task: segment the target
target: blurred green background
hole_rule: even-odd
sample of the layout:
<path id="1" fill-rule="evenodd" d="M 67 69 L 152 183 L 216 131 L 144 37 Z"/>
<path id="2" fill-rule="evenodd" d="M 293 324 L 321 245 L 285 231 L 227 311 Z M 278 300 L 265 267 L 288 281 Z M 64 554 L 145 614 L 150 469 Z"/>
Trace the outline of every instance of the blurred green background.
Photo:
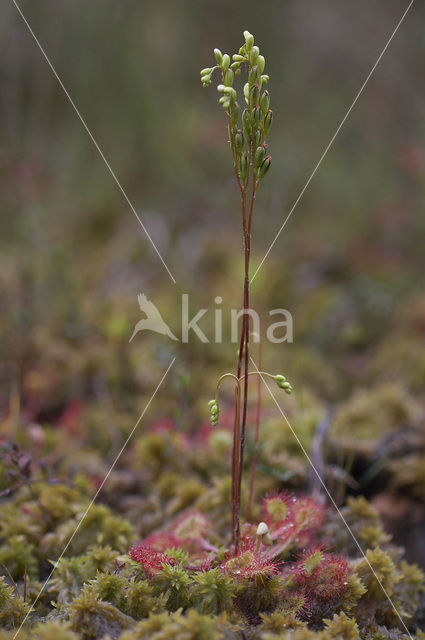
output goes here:
<path id="1" fill-rule="evenodd" d="M 166 392 L 154 411 L 183 413 L 194 426 L 202 413 L 196 405 L 212 394 L 216 374 L 235 366 L 235 345 L 176 344 L 158 335 L 141 334 L 129 345 L 132 328 L 140 316 L 135 295 L 141 291 L 154 301 L 175 332 L 179 333 L 181 292 L 191 293 L 191 308 L 212 307 L 215 295 L 223 297 L 223 312 L 242 303 L 242 244 L 237 191 L 226 141 L 226 124 L 214 85 L 204 91 L 199 80 L 199 69 L 213 63 L 212 50 L 236 51 L 246 28 L 253 32 L 266 59 L 274 121 L 270 144 L 274 164 L 258 195 L 253 232 L 253 271 L 259 263 L 400 18 L 408 2 L 382 0 L 334 3 L 328 0 L 270 0 L 266 3 L 192 0 L 160 1 L 112 0 L 21 2 L 22 10 L 176 279 L 173 285 L 12 2 L 5 0 L 0 7 L 1 140 L 0 159 L 1 201 L 1 330 L 0 398 L 6 433 L 12 423 L 56 423 L 75 402 L 107 409 L 108 420 L 131 423 L 174 353 L 179 355 Z M 254 282 L 251 304 L 266 317 L 268 308 L 289 308 L 294 318 L 294 345 L 264 345 L 263 367 L 285 371 L 302 394 L 304 389 L 330 404 L 348 396 L 355 385 L 393 380 L 419 394 L 425 379 L 422 340 L 425 323 L 423 288 L 425 221 L 423 210 L 425 190 L 424 5 L 415 3 Z"/>

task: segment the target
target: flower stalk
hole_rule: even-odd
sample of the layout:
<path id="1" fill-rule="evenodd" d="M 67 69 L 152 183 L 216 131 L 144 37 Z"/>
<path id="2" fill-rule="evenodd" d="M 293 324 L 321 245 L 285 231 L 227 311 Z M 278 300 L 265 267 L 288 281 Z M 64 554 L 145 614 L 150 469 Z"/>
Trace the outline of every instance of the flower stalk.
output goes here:
<path id="1" fill-rule="evenodd" d="M 242 233 L 244 257 L 243 300 L 242 326 L 236 370 L 235 415 L 233 434 L 232 465 L 232 543 L 237 551 L 239 545 L 240 528 L 241 489 L 246 430 L 249 382 L 250 337 L 250 279 L 251 233 L 254 208 L 257 190 L 261 181 L 269 170 L 272 159 L 267 153 L 266 138 L 271 128 L 273 113 L 269 108 L 271 95 L 264 88 L 270 78 L 264 74 L 265 62 L 258 46 L 254 45 L 254 36 L 245 30 L 244 35 L 245 41 L 237 53 L 232 56 L 233 63 L 228 55 L 215 48 L 214 54 L 217 65 L 201 70 L 201 80 L 204 87 L 210 86 L 213 73 L 217 70 L 221 75 L 221 82 L 217 88 L 221 96 L 219 100 L 227 114 L 229 139 L 235 176 L 240 193 Z M 246 106 L 241 116 L 236 91 L 233 87 L 235 76 L 241 75 L 241 67 L 246 68 L 248 80 L 243 89 Z M 213 425 L 218 423 L 218 398 L 210 407 Z"/>

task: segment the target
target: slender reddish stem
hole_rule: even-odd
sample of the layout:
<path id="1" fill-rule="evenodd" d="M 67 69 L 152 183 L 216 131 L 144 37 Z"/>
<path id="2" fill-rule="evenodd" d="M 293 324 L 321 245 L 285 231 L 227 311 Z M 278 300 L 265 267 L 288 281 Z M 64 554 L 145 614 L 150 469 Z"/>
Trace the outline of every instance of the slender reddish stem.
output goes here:
<path id="1" fill-rule="evenodd" d="M 257 375 L 257 399 L 256 418 L 255 429 L 254 448 L 250 474 L 249 493 L 246 514 L 246 520 L 248 521 L 251 516 L 251 511 L 253 496 L 255 476 L 258 452 L 259 432 L 261 413 L 261 377 Z M 258 354 L 258 368 L 262 370 L 262 349 L 261 336 L 260 338 Z"/>

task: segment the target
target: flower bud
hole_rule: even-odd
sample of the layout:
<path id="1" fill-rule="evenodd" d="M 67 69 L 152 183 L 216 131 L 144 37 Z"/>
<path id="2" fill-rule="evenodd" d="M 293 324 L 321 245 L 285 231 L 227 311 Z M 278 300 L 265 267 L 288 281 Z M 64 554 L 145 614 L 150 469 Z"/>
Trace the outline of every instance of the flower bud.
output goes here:
<path id="1" fill-rule="evenodd" d="M 272 160 L 272 159 L 271 155 L 267 155 L 264 159 L 259 169 L 258 174 L 258 180 L 262 180 L 266 174 L 270 167 Z"/>
<path id="2" fill-rule="evenodd" d="M 249 59 L 251 67 L 252 66 L 254 66 L 257 62 L 257 60 L 259 56 L 259 50 L 258 46 L 253 46 L 251 50 Z"/>
<path id="3" fill-rule="evenodd" d="M 259 55 L 257 60 L 258 74 L 260 76 L 261 76 L 264 70 L 265 66 L 265 60 L 264 56 L 260 55 Z"/>
<path id="4" fill-rule="evenodd" d="M 255 66 L 250 69 L 248 80 L 249 87 L 252 87 L 255 83 L 256 85 L 258 74 L 258 68 L 259 67 Z"/>
<path id="5" fill-rule="evenodd" d="M 254 146 L 256 149 L 262 142 L 262 140 L 263 136 L 261 128 L 259 129 L 258 129 L 255 135 Z"/>
<path id="6" fill-rule="evenodd" d="M 261 75 L 260 80 L 261 88 L 265 85 L 266 85 L 269 79 L 269 76 L 267 75 Z"/>
<path id="7" fill-rule="evenodd" d="M 249 138 L 251 129 L 251 118 L 250 113 L 248 109 L 245 109 L 242 114 L 242 123 L 244 131 L 246 137 Z"/>
<path id="8" fill-rule="evenodd" d="M 217 86 L 217 90 L 227 95 L 230 101 L 231 100 L 235 100 L 236 98 L 236 92 L 234 88 L 221 84 Z"/>
<path id="9" fill-rule="evenodd" d="M 259 85 L 256 84 L 251 88 L 250 93 L 250 103 L 251 107 L 252 107 L 258 104 L 260 95 Z"/>
<path id="10" fill-rule="evenodd" d="M 246 42 L 246 49 L 248 52 L 251 51 L 252 48 L 254 44 L 254 37 L 249 31 L 245 30 L 243 34 Z"/>
<path id="11" fill-rule="evenodd" d="M 229 96 L 225 95 L 227 96 L 223 96 L 219 99 L 219 103 L 223 106 L 224 109 L 228 109 L 230 106 L 230 100 Z"/>
<path id="12" fill-rule="evenodd" d="M 257 148 L 254 155 L 254 167 L 258 169 L 262 163 L 265 157 L 266 151 L 266 145 L 261 145 L 257 147 Z"/>
<path id="13" fill-rule="evenodd" d="M 213 68 L 204 68 L 206 69 L 202 69 L 200 73 L 201 77 L 201 81 L 204 87 L 208 87 L 211 83 L 211 76 L 214 70 Z"/>
<path id="14" fill-rule="evenodd" d="M 229 87 L 233 85 L 234 78 L 234 74 L 232 70 L 230 69 L 228 69 L 225 74 L 224 77 L 224 84 Z"/>
<path id="15" fill-rule="evenodd" d="M 249 86 L 247 82 L 244 86 L 244 94 L 245 100 L 248 105 L 249 102 Z"/>
<path id="16" fill-rule="evenodd" d="M 232 69 L 235 73 L 239 71 L 240 71 L 240 62 L 234 62 L 230 65 L 230 69 Z"/>
<path id="17" fill-rule="evenodd" d="M 248 159 L 247 152 L 243 150 L 243 153 L 239 156 L 239 160 L 238 164 L 239 174 L 242 181 L 245 181 L 248 173 Z"/>
<path id="18" fill-rule="evenodd" d="M 269 108 L 270 100 L 269 91 L 265 90 L 262 95 L 260 101 L 260 106 L 263 114 L 264 116 L 267 112 Z"/>
<path id="19" fill-rule="evenodd" d="M 237 126 L 239 117 L 240 109 L 239 104 L 235 101 L 232 107 L 232 121 L 234 126 Z"/>
<path id="20" fill-rule="evenodd" d="M 264 120 L 264 134 L 267 136 L 271 128 L 273 120 L 273 114 L 272 110 L 269 109 L 266 114 Z"/>
<path id="21" fill-rule="evenodd" d="M 223 57 L 221 51 L 217 48 L 214 49 L 214 54 L 217 62 L 220 66 L 222 65 Z"/>
<path id="22" fill-rule="evenodd" d="M 247 60 L 247 58 L 245 56 L 238 54 L 234 54 L 232 57 L 233 61 L 239 63 L 248 61 Z"/>
<path id="23" fill-rule="evenodd" d="M 251 114 L 251 125 L 254 130 L 258 129 L 259 126 L 262 118 L 261 108 L 257 104 L 252 111 Z"/>
<path id="24" fill-rule="evenodd" d="M 269 529 L 268 525 L 264 522 L 260 522 L 258 526 L 256 531 L 256 535 L 261 537 L 266 534 L 269 533 Z"/>
<path id="25" fill-rule="evenodd" d="M 230 57 L 228 54 L 224 54 L 222 60 L 222 67 L 224 74 L 229 69 L 230 63 Z"/>
<path id="26" fill-rule="evenodd" d="M 211 423 L 214 427 L 218 424 L 219 414 L 219 407 L 218 402 L 214 399 L 209 401 L 208 405 L 210 409 L 210 417 Z"/>
<path id="27" fill-rule="evenodd" d="M 287 381 L 286 377 L 280 374 L 273 377 L 279 387 L 283 389 L 287 394 L 291 393 L 293 389 L 291 384 Z"/>
<path id="28" fill-rule="evenodd" d="M 237 153 L 239 154 L 242 152 L 244 144 L 244 138 L 243 133 L 241 129 L 236 130 L 235 139 L 235 145 Z"/>

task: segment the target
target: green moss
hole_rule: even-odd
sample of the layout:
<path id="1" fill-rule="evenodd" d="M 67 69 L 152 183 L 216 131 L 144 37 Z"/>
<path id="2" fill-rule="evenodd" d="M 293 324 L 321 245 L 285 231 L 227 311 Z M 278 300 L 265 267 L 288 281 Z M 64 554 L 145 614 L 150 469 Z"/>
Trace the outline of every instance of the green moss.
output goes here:
<path id="1" fill-rule="evenodd" d="M 132 631 L 123 633 L 119 640 L 221 640 L 223 637 L 218 621 L 210 616 L 203 615 L 194 610 L 190 610 L 187 615 L 177 612 L 170 615 L 165 613 L 161 614 L 152 615 L 145 621 L 140 622 Z"/>
<path id="2" fill-rule="evenodd" d="M 21 624 L 30 608 L 16 592 L 14 588 L 7 585 L 5 578 L 0 577 L 0 626 L 6 629 L 12 629 Z"/>
<path id="3" fill-rule="evenodd" d="M 34 553 L 34 545 L 26 540 L 23 535 L 14 535 L 7 539 L 0 548 L 0 573 L 7 571 L 6 575 L 10 575 L 14 580 L 18 580 L 23 577 L 26 572 L 30 578 L 36 578 L 38 574 L 38 563 Z"/>
<path id="4" fill-rule="evenodd" d="M 154 594 L 158 596 L 163 595 L 166 599 L 166 606 L 169 611 L 175 611 L 180 608 L 185 608 L 190 604 L 189 587 L 191 581 L 188 572 L 183 569 L 181 565 L 163 565 L 162 570 L 153 578 Z"/>
<path id="5" fill-rule="evenodd" d="M 330 443 L 335 450 L 346 454 L 353 453 L 369 455 L 376 449 L 377 445 L 383 436 L 408 423 L 419 414 L 419 406 L 399 385 L 391 384 L 386 384 L 371 390 L 365 390 L 355 391 L 351 399 L 342 405 L 338 411 L 333 422 L 329 433 Z"/>
<path id="6" fill-rule="evenodd" d="M 67 623 L 63 623 L 56 621 L 46 621 L 48 622 L 36 625 L 32 632 L 34 640 L 79 640 L 79 636 L 76 632 L 72 631 L 70 627 Z"/>
<path id="7" fill-rule="evenodd" d="M 107 545 L 122 552 L 127 550 L 134 536 L 132 525 L 124 519 L 112 513 L 110 509 L 103 505 L 93 504 L 86 514 L 83 510 L 74 517 L 62 523 L 53 531 L 45 535 L 41 542 L 41 552 L 46 557 L 54 558 L 60 555 L 66 544 L 71 540 L 66 552 L 66 556 L 79 555 L 85 552 L 91 545 Z M 78 534 L 71 539 L 78 526 Z M 80 525 L 79 524 L 83 516 L 85 516 Z"/>
<path id="8" fill-rule="evenodd" d="M 69 621 L 70 627 L 73 631 L 78 632 L 83 640 L 97 640 L 108 634 L 111 638 L 118 638 L 121 632 L 125 629 L 131 628 L 135 623 L 133 619 L 120 611 L 110 603 L 102 601 L 94 590 L 85 586 L 81 593 L 72 603 L 69 608 Z"/>
<path id="9" fill-rule="evenodd" d="M 207 571 L 203 571 L 194 575 L 194 583 L 191 589 L 191 594 L 194 607 L 201 613 L 206 614 L 218 614 L 231 607 L 236 590 L 236 587 L 230 578 L 226 577 L 218 568 Z"/>

